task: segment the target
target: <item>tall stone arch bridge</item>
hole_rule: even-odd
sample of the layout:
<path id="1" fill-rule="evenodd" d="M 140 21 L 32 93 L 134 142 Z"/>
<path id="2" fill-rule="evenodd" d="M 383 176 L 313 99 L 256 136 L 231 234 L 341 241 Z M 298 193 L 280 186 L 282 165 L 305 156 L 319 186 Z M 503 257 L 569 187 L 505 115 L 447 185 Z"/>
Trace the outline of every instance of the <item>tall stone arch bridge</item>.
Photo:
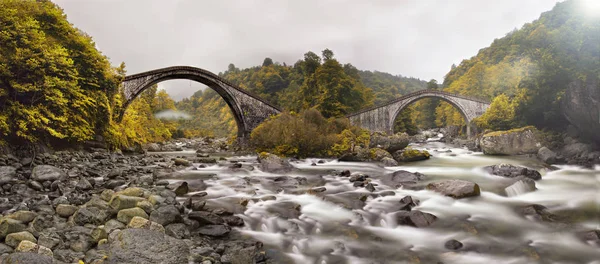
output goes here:
<path id="1" fill-rule="evenodd" d="M 125 110 L 132 101 L 145 90 L 155 84 L 163 81 L 175 79 L 186 79 L 196 81 L 204 84 L 208 86 L 218 93 L 224 100 L 231 110 L 237 124 L 238 135 L 238 139 L 243 141 L 249 137 L 250 132 L 266 119 L 281 112 L 279 108 L 271 104 L 265 100 L 231 83 L 211 72 L 199 68 L 187 66 L 176 66 L 148 71 L 124 77 L 123 86 L 125 101 L 118 118 L 120 122 L 122 120 Z"/>
<path id="2" fill-rule="evenodd" d="M 405 95 L 378 106 L 371 107 L 349 115 L 347 115 L 353 125 L 357 125 L 372 131 L 379 131 L 392 134 L 394 121 L 400 112 L 410 104 L 424 98 L 439 98 L 453 105 L 462 115 L 466 121 L 467 125 L 467 135 L 471 137 L 471 128 L 470 124 L 473 119 L 481 115 L 486 111 L 490 104 L 489 102 L 479 99 L 437 90 L 423 90 Z"/>

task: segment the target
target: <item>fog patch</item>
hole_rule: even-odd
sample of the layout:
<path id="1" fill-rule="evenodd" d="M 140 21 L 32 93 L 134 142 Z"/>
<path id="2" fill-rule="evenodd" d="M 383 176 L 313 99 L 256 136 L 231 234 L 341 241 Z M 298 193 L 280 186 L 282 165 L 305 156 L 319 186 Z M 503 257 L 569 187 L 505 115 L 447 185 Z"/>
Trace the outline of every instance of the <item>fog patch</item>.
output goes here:
<path id="1" fill-rule="evenodd" d="M 176 110 L 163 110 L 165 111 L 156 112 L 154 116 L 159 119 L 177 120 L 178 119 L 190 119 L 193 117 L 192 116 L 184 112 L 183 112 Z"/>

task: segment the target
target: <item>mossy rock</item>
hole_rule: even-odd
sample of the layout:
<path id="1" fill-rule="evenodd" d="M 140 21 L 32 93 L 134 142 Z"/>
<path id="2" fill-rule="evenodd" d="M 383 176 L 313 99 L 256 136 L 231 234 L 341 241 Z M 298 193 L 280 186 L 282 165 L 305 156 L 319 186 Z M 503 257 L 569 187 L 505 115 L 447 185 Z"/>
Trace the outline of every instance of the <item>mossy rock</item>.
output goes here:
<path id="1" fill-rule="evenodd" d="M 406 148 L 406 149 L 395 152 L 393 156 L 396 161 L 401 162 L 409 162 L 425 160 L 430 158 L 431 156 L 429 152 L 425 150 L 419 150 L 411 148 Z"/>
<path id="2" fill-rule="evenodd" d="M 131 196 L 121 195 L 114 195 L 111 199 L 109 203 L 110 207 L 115 210 L 119 210 L 131 208 L 136 207 L 138 202 L 146 200 L 144 198 Z"/>
<path id="3" fill-rule="evenodd" d="M 391 154 L 385 150 L 380 148 L 373 148 L 369 150 L 369 156 L 371 160 L 376 161 L 380 161 L 387 157 L 388 158 L 393 158 Z"/>
<path id="4" fill-rule="evenodd" d="M 12 233 L 15 233 L 20 232 L 26 229 L 28 227 L 21 223 L 20 221 L 8 218 L 3 218 L 1 219 L 0 220 L 0 238 L 4 238 L 8 235 Z"/>
<path id="5" fill-rule="evenodd" d="M 32 221 L 38 215 L 34 212 L 28 211 L 17 211 L 5 217 L 12 219 L 17 220 L 23 223 L 28 223 Z"/>
<path id="6" fill-rule="evenodd" d="M 148 219 L 148 215 L 143 209 L 136 207 L 133 208 L 125 209 L 119 211 L 117 215 L 117 220 L 123 223 L 129 223 L 133 217 L 141 217 L 147 219 Z"/>
<path id="7" fill-rule="evenodd" d="M 12 233 L 6 236 L 5 241 L 6 245 L 10 246 L 14 248 L 18 246 L 21 242 L 26 240 L 35 243 L 37 243 L 37 239 L 31 233 L 26 231 L 21 231 L 23 232 Z"/>

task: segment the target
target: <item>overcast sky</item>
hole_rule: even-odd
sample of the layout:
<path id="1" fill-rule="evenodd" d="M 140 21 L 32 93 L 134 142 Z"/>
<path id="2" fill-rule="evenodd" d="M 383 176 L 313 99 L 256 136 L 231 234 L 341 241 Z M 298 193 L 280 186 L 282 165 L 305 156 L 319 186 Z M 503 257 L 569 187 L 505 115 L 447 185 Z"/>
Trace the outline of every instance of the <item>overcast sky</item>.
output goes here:
<path id="1" fill-rule="evenodd" d="M 351 63 L 360 69 L 381 71 L 428 80 L 433 78 L 441 82 L 451 66 L 475 55 L 479 50 L 512 30 L 538 18 L 542 12 L 550 10 L 559 0 L 360 0 L 221 0 L 215 1 L 181 0 L 54 0 L 66 13 L 70 22 L 93 37 L 98 47 L 116 65 L 125 61 L 129 74 L 176 65 L 191 65 L 218 73 L 226 70 L 230 62 L 241 68 L 260 65 L 265 57 L 292 65 L 309 50 L 318 53 L 326 48 L 333 50 L 336 58 L 343 63 Z M 187 81 L 169 81 L 159 85 L 177 99 L 190 95 L 201 86 Z"/>

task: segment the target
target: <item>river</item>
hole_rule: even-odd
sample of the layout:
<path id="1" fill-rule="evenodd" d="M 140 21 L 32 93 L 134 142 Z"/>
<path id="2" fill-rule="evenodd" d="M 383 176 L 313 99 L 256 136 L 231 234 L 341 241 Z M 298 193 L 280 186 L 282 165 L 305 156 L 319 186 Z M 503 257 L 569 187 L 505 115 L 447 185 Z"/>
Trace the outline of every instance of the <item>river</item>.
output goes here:
<path id="1" fill-rule="evenodd" d="M 245 226 L 238 229 L 241 234 L 250 236 L 264 243 L 269 249 L 267 253 L 280 263 L 317 263 L 321 264 L 346 263 L 515 263 L 600 263 L 600 245 L 587 244 L 577 237 L 580 232 L 600 229 L 600 167 L 589 169 L 573 166 L 559 166 L 551 170 L 533 158 L 507 156 L 497 157 L 450 146 L 439 142 L 427 142 L 412 147 L 428 150 L 433 156 L 429 160 L 402 164 L 396 167 L 383 167 L 377 163 L 359 162 L 341 162 L 325 159 L 309 159 L 291 162 L 298 171 L 282 174 L 271 174 L 258 170 L 255 156 L 227 157 L 244 165 L 239 169 L 231 169 L 223 164 L 183 171 L 169 181 L 173 183 L 185 180 L 191 185 L 205 185 L 207 207 L 223 207 L 238 214 L 245 222 Z M 418 186 L 442 179 L 461 179 L 476 182 L 482 189 L 480 197 L 456 200 L 421 188 L 405 189 L 388 187 L 378 177 L 398 170 L 423 173 L 426 177 Z M 510 184 L 510 179 L 487 174 L 482 167 L 502 163 L 525 166 L 538 170 L 543 178 L 536 182 L 537 191 L 525 193 L 519 188 L 504 189 Z M 420 202 L 412 209 L 433 214 L 438 218 L 431 226 L 419 228 L 397 224 L 394 216 L 400 200 L 407 195 Z M 368 175 L 377 189 L 373 192 L 353 185 L 347 178 L 336 175 L 341 170 Z M 544 205 L 551 220 L 542 220 L 520 214 L 518 208 L 532 204 Z M 463 246 L 457 250 L 446 249 L 445 243 L 452 239 L 459 241 Z M 321 187 L 327 188 L 324 192 L 296 193 L 297 189 Z M 291 177 L 303 177 L 307 180 L 300 185 Z"/>

